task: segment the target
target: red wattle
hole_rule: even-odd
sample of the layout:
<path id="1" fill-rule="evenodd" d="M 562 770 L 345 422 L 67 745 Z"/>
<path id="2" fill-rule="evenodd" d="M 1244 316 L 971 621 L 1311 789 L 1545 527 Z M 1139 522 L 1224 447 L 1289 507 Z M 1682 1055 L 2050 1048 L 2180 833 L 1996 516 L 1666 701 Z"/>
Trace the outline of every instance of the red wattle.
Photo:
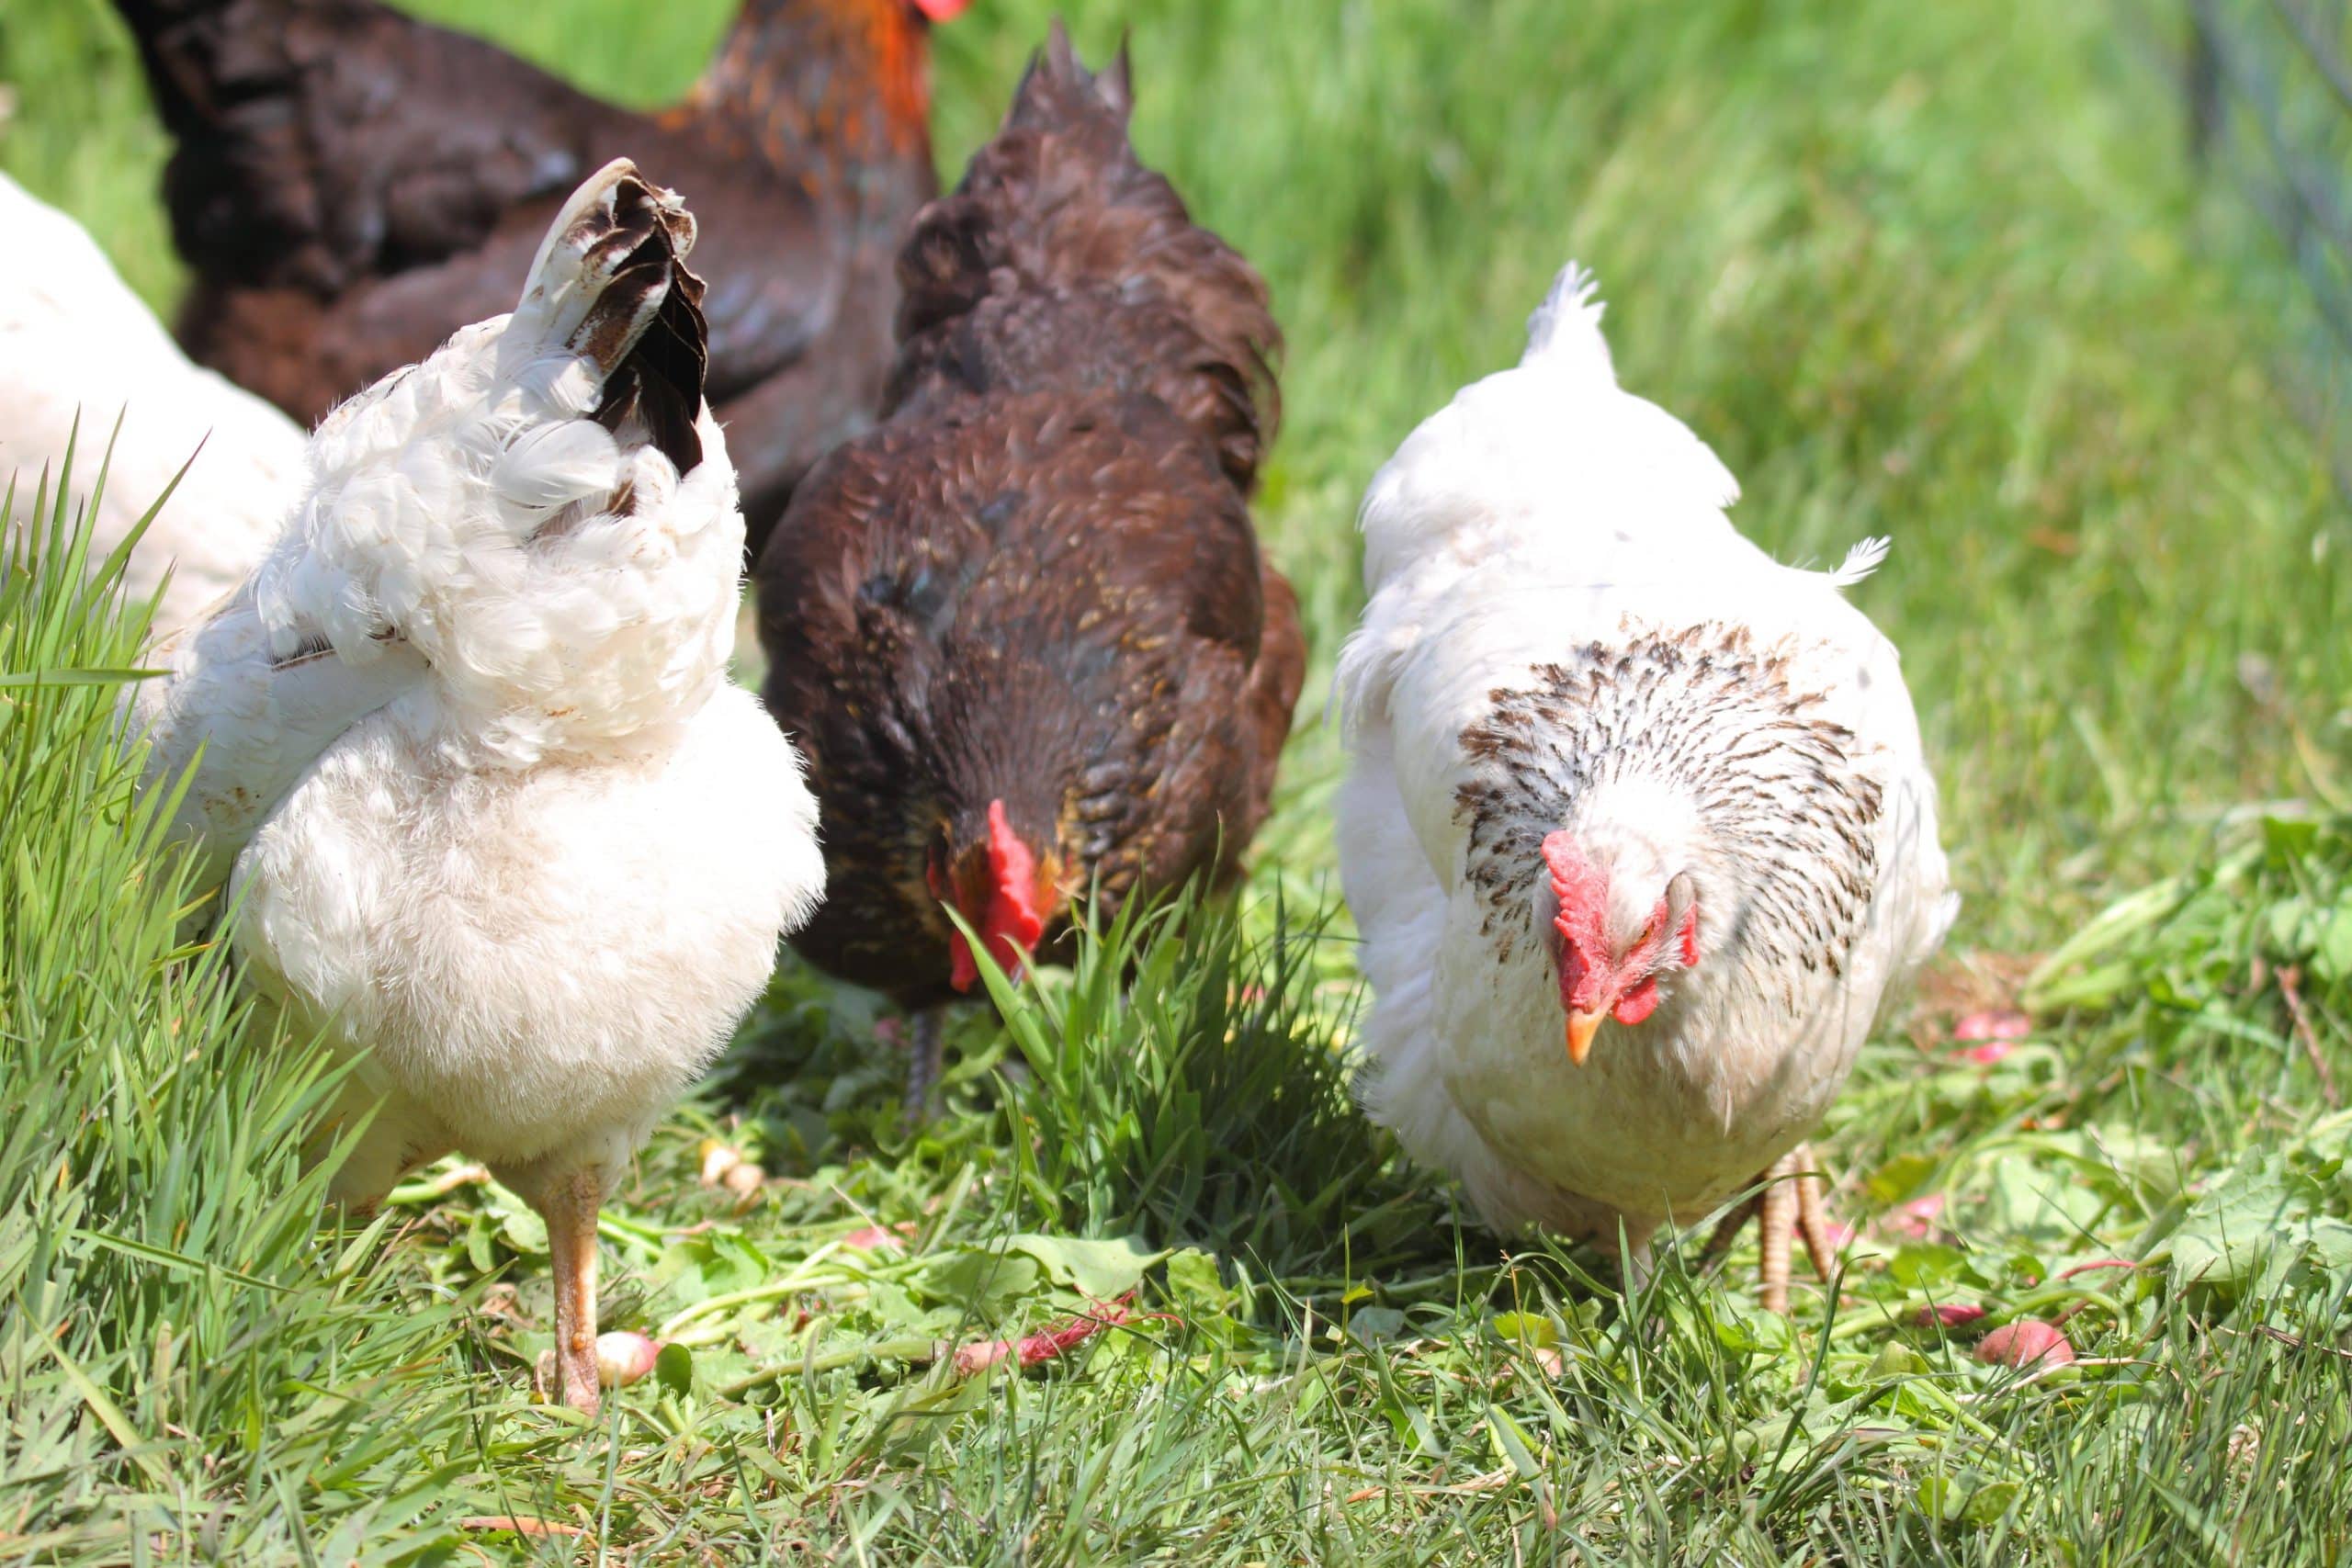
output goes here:
<path id="1" fill-rule="evenodd" d="M 1658 986 L 1654 976 L 1645 978 L 1641 983 L 1620 997 L 1611 1010 L 1611 1015 L 1620 1024 L 1632 1025 L 1640 1023 L 1655 1010 L 1659 1002 Z"/>

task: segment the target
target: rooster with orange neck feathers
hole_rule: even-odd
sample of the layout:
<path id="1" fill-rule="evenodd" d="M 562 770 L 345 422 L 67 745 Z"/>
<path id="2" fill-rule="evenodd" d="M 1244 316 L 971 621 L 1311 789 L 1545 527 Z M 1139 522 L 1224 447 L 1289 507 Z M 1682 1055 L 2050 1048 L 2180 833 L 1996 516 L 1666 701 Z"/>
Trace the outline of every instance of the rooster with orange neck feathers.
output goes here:
<path id="1" fill-rule="evenodd" d="M 1270 362 L 1280 343 L 1261 280 L 1239 255 L 1191 219 L 1169 182 L 1138 163 L 1125 135 L 1131 96 L 1124 57 L 1097 77 L 1080 67 L 1057 26 L 994 140 L 977 155 L 956 193 L 923 211 L 900 257 L 900 349 L 880 425 L 812 468 L 770 542 L 756 572 L 769 710 L 801 747 L 821 805 L 830 897 L 794 945 L 820 967 L 918 1010 L 909 1108 L 919 1116 L 938 1059 L 938 1006 L 974 990 L 980 966 L 951 908 L 1008 973 L 1057 944 L 1074 898 L 1092 895 L 1100 908 L 1194 879 L 1228 883 L 1262 817 L 1304 672 L 1304 647 L 1290 586 L 1260 555 L 1246 502 L 1277 416 Z"/>
<path id="2" fill-rule="evenodd" d="M 1786 1309 L 1792 1222 L 1826 1274 L 1831 1249 L 1805 1137 L 1828 1108 L 1886 1001 L 1939 942 L 1955 910 L 1937 836 L 1936 795 L 1895 649 L 1843 595 L 1883 557 L 1883 540 L 1860 544 L 1835 572 L 1782 567 L 1741 536 L 1724 514 L 1738 487 L 1713 453 L 1671 414 L 1618 387 L 1591 278 L 1571 265 L 1532 319 L 1521 364 L 1469 387 L 1416 430 L 1372 483 L 1363 508 L 1368 607 L 1339 670 L 1351 719 L 1353 768 L 1338 807 L 1342 876 L 1377 1001 L 1363 1025 L 1365 1106 L 1417 1156 L 1458 1175 L 1486 1219 L 1615 1243 L 1621 1224 L 1638 1278 L 1659 1224 L 1695 1219 L 1758 1181 L 1764 1303 Z"/>

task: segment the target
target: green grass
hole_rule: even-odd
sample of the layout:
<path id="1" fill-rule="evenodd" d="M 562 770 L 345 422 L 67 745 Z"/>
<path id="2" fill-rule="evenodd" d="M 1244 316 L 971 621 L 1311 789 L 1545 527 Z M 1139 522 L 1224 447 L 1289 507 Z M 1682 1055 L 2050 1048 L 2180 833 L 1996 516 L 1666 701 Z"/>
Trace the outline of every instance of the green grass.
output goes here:
<path id="1" fill-rule="evenodd" d="M 584 1559 L 883 1561 L 2340 1562 L 2352 1554 L 2351 1125 L 2352 844 L 2324 813 L 2345 804 L 2347 562 L 2327 464 L 2272 374 L 2307 333 L 2289 269 L 2228 192 L 2193 183 L 2166 89 L 2104 7 L 1731 5 L 1137 2 L 1069 6 L 1087 52 L 1134 28 L 1142 149 L 1268 274 L 1288 336 L 1288 413 L 1261 516 L 1307 609 L 1317 670 L 1243 910 L 1108 934 L 1107 951 L 959 1026 L 946 1115 L 907 1140 L 873 1004 L 787 969 L 707 1091 L 663 1125 L 606 1229 L 612 1316 L 687 1348 L 585 1434 L 520 1391 L 548 1316 L 542 1236 L 503 1192 L 413 1182 L 371 1234 L 317 1237 L 293 1152 L 316 1073 L 234 1027 L 208 955 L 175 961 L 170 872 L 130 802 L 105 685 L 21 684 L 30 671 L 125 667 L 137 637 L 66 592 L 67 562 L 0 598 L 0 1560 L 97 1562 Z M 1857 597 L 1901 645 L 1940 777 L 1966 912 L 1916 1028 L 1871 1049 L 1825 1140 L 1859 1244 L 1838 1307 L 1802 1287 L 1792 1325 L 1758 1315 L 1745 1269 L 1696 1280 L 1676 1265 L 1628 1312 L 1599 1258 L 1490 1237 L 1348 1111 L 1340 1091 L 1356 990 L 1327 815 L 1340 750 L 1319 715 L 1330 660 L 1358 603 L 1351 509 L 1372 468 L 1454 385 L 1513 357 L 1525 311 L 1570 254 L 1600 270 L 1623 379 L 1688 419 L 1743 478 L 1742 526 L 1792 558 L 1888 532 L 1895 554 Z M 0 165 L 77 214 L 159 305 L 178 285 L 153 189 L 164 147 L 100 0 L 40 0 L 0 16 L 0 78 L 17 91 Z M 501 9 L 434 0 L 617 97 L 659 102 L 690 80 L 727 10 L 584 0 Z M 984 0 L 939 38 L 937 133 L 949 170 L 989 130 L 1047 7 Z M 1054 1324 L 1133 1285 L 1140 1314 L 1036 1371 L 956 1377 L 940 1348 Z M 2064 1314 L 2082 1363 L 2029 1378 L 1976 1364 L 1972 1336 L 2011 1316 Z M 2051 952 L 2030 1037 L 1989 1063 L 1948 1049 L 1950 1011 L 2013 997 Z M 704 1138 L 749 1151 L 773 1178 L 748 1205 L 695 1180 Z M 1992 1314 L 1951 1334 L 1909 1326 L 1918 1309 L 1964 1300 Z M 2244 804 L 2295 798 L 2320 820 L 2237 821 Z M 586 1537 L 526 1538 L 480 1524 L 499 1517 L 552 1520 Z"/>

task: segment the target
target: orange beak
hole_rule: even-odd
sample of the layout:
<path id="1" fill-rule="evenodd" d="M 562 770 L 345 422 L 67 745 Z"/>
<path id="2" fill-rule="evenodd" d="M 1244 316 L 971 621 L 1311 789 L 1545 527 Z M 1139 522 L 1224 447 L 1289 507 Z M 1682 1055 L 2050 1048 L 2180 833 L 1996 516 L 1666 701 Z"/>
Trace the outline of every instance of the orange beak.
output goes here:
<path id="1" fill-rule="evenodd" d="M 1608 1015 L 1606 1010 L 1587 1012 L 1570 1009 L 1566 1015 L 1566 1052 L 1572 1064 L 1579 1067 L 1585 1066 L 1596 1032 Z"/>

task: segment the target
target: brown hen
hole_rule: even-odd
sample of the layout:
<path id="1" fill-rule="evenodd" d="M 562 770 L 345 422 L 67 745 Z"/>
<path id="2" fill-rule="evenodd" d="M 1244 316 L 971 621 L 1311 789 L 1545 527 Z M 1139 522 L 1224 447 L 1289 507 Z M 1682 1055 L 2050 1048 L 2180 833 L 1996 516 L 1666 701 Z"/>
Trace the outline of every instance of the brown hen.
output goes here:
<path id="1" fill-rule="evenodd" d="M 811 460 L 868 424 L 891 360 L 895 254 L 910 217 L 936 190 L 928 134 L 928 23 L 958 12 L 967 0 L 748 0 L 709 70 L 684 103 L 650 116 L 616 108 L 492 46 L 367 0 L 115 0 L 136 38 L 158 109 L 179 145 L 165 173 L 165 195 L 178 247 L 196 276 L 178 329 L 189 354 L 309 422 L 391 369 L 423 359 L 458 326 L 507 310 L 552 212 L 584 175 L 620 155 L 686 190 L 709 236 L 696 260 L 708 277 L 709 393 L 740 471 L 752 556 Z"/>
<path id="2" fill-rule="evenodd" d="M 920 1010 L 909 1102 L 919 1112 L 936 1066 L 939 1005 L 973 987 L 978 965 L 945 909 L 951 905 L 1007 971 L 1066 936 L 1071 899 L 1092 893 L 1104 913 L 1135 894 L 1231 881 L 1262 818 L 1304 673 L 1305 649 L 1291 587 L 1260 555 L 1246 502 L 1279 416 L 1272 361 L 1281 343 L 1261 277 L 1135 155 L 1125 130 L 1132 101 L 1125 53 L 1098 77 L 1084 71 L 1057 24 L 994 141 L 977 154 L 957 192 L 923 210 L 899 260 L 901 346 L 880 424 L 812 468 L 760 560 L 757 576 L 768 707 L 808 757 L 822 815 L 830 897 L 794 945 L 819 966 Z"/>

